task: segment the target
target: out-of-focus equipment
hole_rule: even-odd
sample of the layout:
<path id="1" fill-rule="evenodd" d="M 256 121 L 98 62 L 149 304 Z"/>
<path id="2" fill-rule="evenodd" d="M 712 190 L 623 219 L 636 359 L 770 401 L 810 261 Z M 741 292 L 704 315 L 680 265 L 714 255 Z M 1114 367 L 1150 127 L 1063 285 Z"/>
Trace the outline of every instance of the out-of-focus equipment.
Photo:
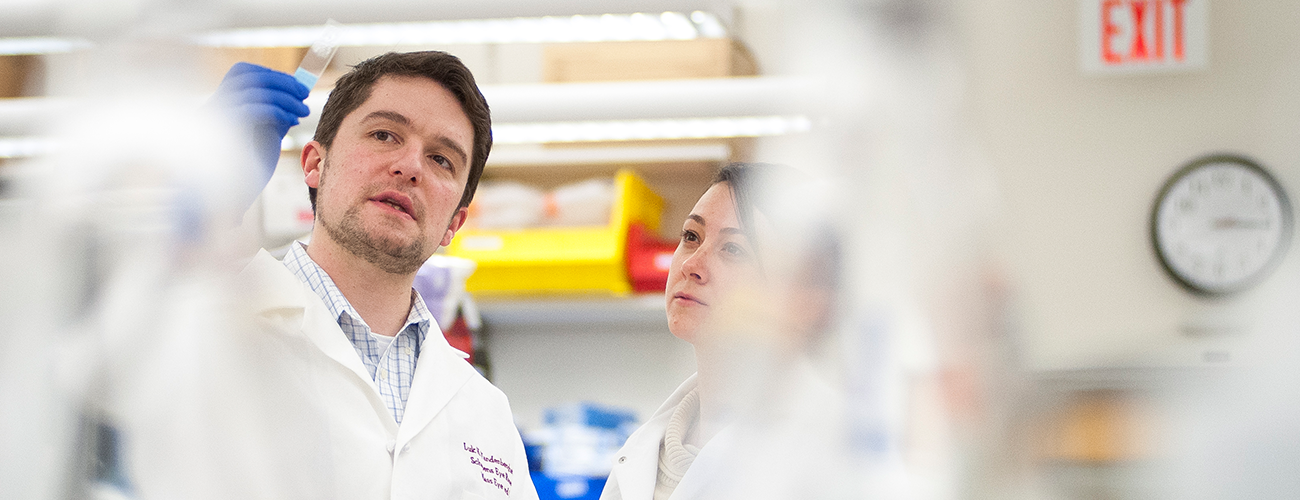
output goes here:
<path id="1" fill-rule="evenodd" d="M 475 356 L 478 346 L 474 334 L 482 328 L 482 320 L 477 307 L 465 287 L 466 280 L 473 274 L 476 266 L 474 262 L 466 259 L 435 254 L 418 270 L 413 286 L 419 293 L 438 324 L 444 336 L 452 347 L 469 355 L 468 361 L 483 370 L 482 360 Z"/>
<path id="2" fill-rule="evenodd" d="M 292 356 L 294 340 L 260 334 L 241 312 L 231 284 L 252 243 L 229 227 L 247 207 L 245 195 L 260 189 L 266 175 L 245 145 L 247 128 L 233 128 L 229 110 L 261 117 L 260 125 L 285 129 L 296 116 L 277 116 L 284 99 L 299 105 L 306 92 L 288 75 L 240 66 L 208 106 L 196 108 L 200 92 L 156 75 L 184 74 L 186 68 L 153 66 L 157 52 L 125 43 L 105 57 L 119 65 L 91 77 L 119 76 L 130 92 L 92 95 L 53 125 L 63 146 L 26 165 L 0 203 L 0 277 L 0 321 L 15 328 L 0 330 L 0 397 L 6 408 L 0 431 L 0 486 L 8 497 L 43 499 L 125 495 L 142 498 L 326 498 L 329 473 L 318 394 L 304 389 L 307 382 L 280 369 L 279 356 Z"/>
<path id="3" fill-rule="evenodd" d="M 538 491 L 539 499 L 594 500 L 599 497 L 619 450 L 637 425 L 634 413 L 629 410 L 587 402 L 550 407 L 544 413 L 544 427 L 523 434 L 529 458 L 531 476 Z"/>

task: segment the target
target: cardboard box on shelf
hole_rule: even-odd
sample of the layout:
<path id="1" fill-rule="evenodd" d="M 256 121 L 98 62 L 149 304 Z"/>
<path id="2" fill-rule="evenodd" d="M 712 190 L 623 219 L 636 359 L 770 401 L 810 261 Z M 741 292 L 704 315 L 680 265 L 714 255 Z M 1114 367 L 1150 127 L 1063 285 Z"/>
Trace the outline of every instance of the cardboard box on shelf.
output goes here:
<path id="1" fill-rule="evenodd" d="M 293 74 L 308 49 L 307 47 L 268 47 L 264 48 L 210 48 L 204 50 L 205 65 L 208 69 L 206 77 L 212 81 L 212 88 L 216 87 L 231 66 L 238 62 L 248 62 L 286 73 Z"/>
<path id="2" fill-rule="evenodd" d="M 40 62 L 37 55 L 14 55 L 12 56 L 0 56 L 0 98 L 7 98 L 28 97 L 31 93 L 30 76 Z"/>
<path id="3" fill-rule="evenodd" d="M 603 42 L 546 45 L 543 54 L 543 80 L 550 83 L 640 80 L 711 78 L 735 76 L 752 76 L 758 72 L 752 55 L 738 42 L 728 39 L 698 39 L 688 40 Z"/>

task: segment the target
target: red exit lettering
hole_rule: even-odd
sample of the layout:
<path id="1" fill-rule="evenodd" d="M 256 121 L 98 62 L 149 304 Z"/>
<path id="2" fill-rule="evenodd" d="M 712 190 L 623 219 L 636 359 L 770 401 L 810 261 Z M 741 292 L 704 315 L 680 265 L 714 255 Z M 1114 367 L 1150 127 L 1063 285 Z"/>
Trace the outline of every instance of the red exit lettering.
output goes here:
<path id="1" fill-rule="evenodd" d="M 1122 65 L 1128 63 L 1180 62 L 1186 58 L 1186 40 L 1185 17 L 1187 0 L 1101 0 L 1100 5 L 1100 37 L 1101 59 L 1107 65 Z M 1172 50 L 1166 52 L 1166 42 L 1171 42 Z"/>

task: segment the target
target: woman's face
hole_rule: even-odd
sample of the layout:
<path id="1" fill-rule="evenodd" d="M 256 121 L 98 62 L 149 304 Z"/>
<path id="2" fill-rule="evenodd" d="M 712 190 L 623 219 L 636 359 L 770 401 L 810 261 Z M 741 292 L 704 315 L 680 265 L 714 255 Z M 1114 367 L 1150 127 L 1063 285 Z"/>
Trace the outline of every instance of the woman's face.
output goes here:
<path id="1" fill-rule="evenodd" d="M 719 307 L 734 299 L 735 292 L 757 285 L 761 276 L 752 243 L 741 230 L 730 185 L 726 183 L 718 183 L 710 187 L 693 208 L 683 225 L 680 241 L 671 262 L 666 291 L 667 313 L 670 330 L 675 336 L 695 344 L 701 326 L 711 319 Z"/>

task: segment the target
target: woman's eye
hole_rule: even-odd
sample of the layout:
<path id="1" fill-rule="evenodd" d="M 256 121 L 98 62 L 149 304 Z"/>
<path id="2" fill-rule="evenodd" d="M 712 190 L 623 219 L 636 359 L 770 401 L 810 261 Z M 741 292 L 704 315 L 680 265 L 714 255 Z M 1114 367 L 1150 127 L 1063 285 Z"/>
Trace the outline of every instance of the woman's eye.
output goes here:
<path id="1" fill-rule="evenodd" d="M 734 243 L 729 242 L 722 246 L 722 251 L 729 256 L 736 257 L 740 257 L 744 256 L 747 252 L 741 245 Z"/>
<path id="2" fill-rule="evenodd" d="M 699 238 L 697 233 L 691 230 L 683 230 L 681 236 L 681 240 L 685 242 L 698 242 Z"/>

